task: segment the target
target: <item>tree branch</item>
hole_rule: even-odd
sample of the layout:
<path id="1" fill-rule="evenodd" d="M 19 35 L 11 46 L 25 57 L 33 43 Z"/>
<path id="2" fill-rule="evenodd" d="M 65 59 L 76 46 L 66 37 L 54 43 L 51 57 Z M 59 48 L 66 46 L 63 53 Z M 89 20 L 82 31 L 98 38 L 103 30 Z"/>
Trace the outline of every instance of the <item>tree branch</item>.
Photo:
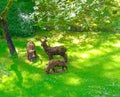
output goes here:
<path id="1" fill-rule="evenodd" d="M 13 2 L 15 0 L 9 0 L 7 6 L 6 7 L 1 14 L 0 18 L 4 18 L 5 20 L 6 16 L 6 15 Z"/>

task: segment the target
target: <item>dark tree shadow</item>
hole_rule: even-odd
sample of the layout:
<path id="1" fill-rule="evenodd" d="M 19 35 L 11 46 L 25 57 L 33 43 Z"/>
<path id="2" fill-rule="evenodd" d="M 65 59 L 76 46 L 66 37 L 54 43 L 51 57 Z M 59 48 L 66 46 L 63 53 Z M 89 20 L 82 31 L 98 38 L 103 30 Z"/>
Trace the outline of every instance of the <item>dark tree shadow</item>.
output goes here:
<path id="1" fill-rule="evenodd" d="M 11 66 L 11 70 L 14 71 L 18 79 L 17 84 L 17 86 L 22 87 L 23 79 L 22 75 L 18 68 L 18 64 L 16 64 L 16 60 L 18 60 L 18 58 L 12 58 L 13 64 Z"/>

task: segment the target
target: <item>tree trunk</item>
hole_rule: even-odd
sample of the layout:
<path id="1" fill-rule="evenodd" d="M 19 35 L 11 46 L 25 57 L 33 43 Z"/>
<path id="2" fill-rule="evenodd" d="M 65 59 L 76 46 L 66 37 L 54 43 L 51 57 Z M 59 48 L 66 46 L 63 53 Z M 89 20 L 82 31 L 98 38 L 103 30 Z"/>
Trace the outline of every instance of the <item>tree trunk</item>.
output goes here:
<path id="1" fill-rule="evenodd" d="M 16 51 L 14 46 L 10 35 L 9 32 L 7 23 L 5 19 L 1 19 L 1 25 L 3 33 L 4 36 L 7 42 L 7 44 L 11 55 L 12 53 L 12 55 L 17 53 L 16 52 Z"/>
<path id="2" fill-rule="evenodd" d="M 16 54 L 17 56 L 17 53 L 13 44 L 11 37 L 9 33 L 8 25 L 6 20 L 6 16 L 8 12 L 8 11 L 11 6 L 13 2 L 13 0 L 9 0 L 7 5 L 5 9 L 3 11 L 0 16 L 0 25 L 2 29 L 3 34 L 7 42 L 8 47 L 11 55 L 12 55 Z"/>

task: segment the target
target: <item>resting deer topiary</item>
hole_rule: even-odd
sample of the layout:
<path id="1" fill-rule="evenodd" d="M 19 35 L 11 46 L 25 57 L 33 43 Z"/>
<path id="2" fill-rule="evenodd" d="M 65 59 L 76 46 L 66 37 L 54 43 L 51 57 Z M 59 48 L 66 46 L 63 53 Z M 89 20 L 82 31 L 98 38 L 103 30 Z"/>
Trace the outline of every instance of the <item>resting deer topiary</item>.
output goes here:
<path id="1" fill-rule="evenodd" d="M 36 40 L 40 40 L 41 41 L 41 46 L 42 46 L 44 50 L 47 54 L 49 58 L 49 60 L 53 59 L 54 54 L 55 55 L 59 55 L 63 57 L 66 63 L 67 61 L 66 48 L 63 46 L 56 46 L 54 47 L 48 46 L 46 42 L 47 42 L 47 38 L 46 36 L 44 40 L 41 40 L 38 38 L 36 38 Z"/>
<path id="2" fill-rule="evenodd" d="M 65 68 L 67 71 L 67 68 L 66 63 L 64 59 L 58 59 L 56 60 L 52 59 L 51 61 L 50 59 L 47 65 L 49 66 L 46 68 L 46 73 L 49 74 L 50 74 L 50 70 L 51 70 L 55 73 L 56 72 L 58 72 L 56 68 L 58 67 L 62 67 L 62 71 L 65 71 Z"/>

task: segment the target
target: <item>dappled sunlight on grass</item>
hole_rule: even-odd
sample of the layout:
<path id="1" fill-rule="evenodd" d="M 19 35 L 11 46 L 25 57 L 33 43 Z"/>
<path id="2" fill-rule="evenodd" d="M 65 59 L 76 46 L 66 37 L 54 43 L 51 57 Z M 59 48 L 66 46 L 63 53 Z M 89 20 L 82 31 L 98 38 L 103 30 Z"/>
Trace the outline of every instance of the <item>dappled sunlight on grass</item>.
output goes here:
<path id="1" fill-rule="evenodd" d="M 10 94 L 10 97 L 33 97 L 31 96 L 38 97 L 119 97 L 120 93 L 119 94 L 120 84 L 120 77 L 119 79 L 120 73 L 120 52 L 119 47 L 120 49 L 120 43 L 119 39 L 120 35 L 119 33 L 108 33 L 102 32 L 81 33 L 75 32 L 77 33 L 65 32 L 58 33 L 52 32 L 46 32 L 44 33 L 39 33 L 41 34 L 37 36 L 44 39 L 44 35 L 48 37 L 48 44 L 52 46 L 57 46 L 62 45 L 66 47 L 67 49 L 68 60 L 67 67 L 68 65 L 68 70 L 62 73 L 50 74 L 47 75 L 45 72 L 46 65 L 48 62 L 48 57 L 41 46 L 41 45 L 40 41 L 35 40 L 34 37 L 21 39 L 22 38 L 14 39 L 15 45 L 18 51 L 18 58 L 16 59 L 12 59 L 8 54 L 8 49 L 4 42 L 3 45 L 0 46 L 2 57 L 1 55 L 0 57 L 0 70 L 4 68 L 6 68 L 2 73 L 0 80 L 1 80 L 0 85 L 0 93 L 2 93 L 4 97 L 8 97 L 7 94 Z M 30 62 L 27 60 L 26 45 L 28 41 L 33 40 L 35 44 L 38 57 L 34 62 Z M 61 56 L 57 56 L 54 58 L 61 58 Z M 0 43 L 4 41 L 2 40 Z"/>
<path id="2" fill-rule="evenodd" d="M 53 37 L 58 38 L 56 39 L 59 40 L 62 38 L 64 38 L 65 32 L 62 32 L 64 33 L 54 35 Z M 54 39 L 55 38 L 53 38 L 53 39 Z M 56 41 L 56 40 L 55 40 L 55 41 Z"/>
<path id="3" fill-rule="evenodd" d="M 35 41 L 35 45 L 37 46 L 41 46 L 41 45 L 40 41 Z"/>
<path id="4" fill-rule="evenodd" d="M 30 88 L 30 87 L 34 86 L 35 83 L 41 81 L 42 79 L 40 73 L 33 73 L 31 74 L 30 72 L 24 71 L 23 70 L 22 75 L 23 79 L 22 86 L 26 88 Z"/>
<path id="5" fill-rule="evenodd" d="M 115 47 L 119 47 L 120 49 L 120 41 L 119 41 L 114 44 L 112 45 Z"/>
<path id="6" fill-rule="evenodd" d="M 66 84 L 76 86 L 81 84 L 82 82 L 83 81 L 79 78 L 75 77 L 70 77 L 66 79 L 69 80 L 65 82 Z"/>
<path id="7" fill-rule="evenodd" d="M 111 61 L 106 63 L 103 67 L 104 71 L 105 71 L 104 74 L 105 77 L 111 79 L 116 79 L 120 80 L 120 78 L 118 77 L 120 74 L 120 64 L 119 66 L 120 62 L 120 56 L 116 55 L 111 56 L 112 58 L 111 57 L 112 60 Z M 120 53 L 119 52 L 119 54 L 120 54 Z"/>
<path id="8" fill-rule="evenodd" d="M 104 53 L 108 53 L 112 52 L 112 48 L 110 47 L 105 47 L 107 46 L 103 47 L 100 47 L 100 50 Z"/>
<path id="9" fill-rule="evenodd" d="M 119 63 L 120 61 L 120 56 L 116 55 L 113 55 L 112 58 L 113 61 L 117 63 L 118 63 L 117 66 L 120 66 Z M 114 65 L 116 66 L 116 64 Z"/>
<path id="10" fill-rule="evenodd" d="M 94 49 L 90 50 L 87 52 L 91 55 L 102 55 L 104 53 L 100 50 Z"/>
<path id="11" fill-rule="evenodd" d="M 81 41 L 78 39 L 74 39 L 73 42 L 75 44 L 77 44 Z"/>
<path id="12" fill-rule="evenodd" d="M 80 55 L 82 59 L 83 58 L 88 58 L 89 56 L 89 54 L 85 53 L 84 53 Z"/>
<path id="13" fill-rule="evenodd" d="M 113 69 L 107 70 L 106 71 L 103 75 L 104 76 L 109 79 L 111 79 L 114 80 L 112 79 L 116 80 L 120 80 L 120 78 L 118 76 L 120 75 L 120 71 L 112 68 Z M 114 75 L 114 76 L 113 77 L 113 75 Z"/>
<path id="14" fill-rule="evenodd" d="M 10 72 L 9 76 L 5 76 L 5 74 L 2 78 L 2 84 L 0 84 L 0 89 L 4 89 L 6 92 L 10 91 L 14 91 L 15 87 L 15 85 L 18 80 L 15 74 L 15 73 L 10 71 Z"/>
<path id="15" fill-rule="evenodd" d="M 57 42 L 55 42 L 53 46 L 63 46 L 64 44 Z"/>
<path id="16" fill-rule="evenodd" d="M 27 54 L 26 49 L 24 49 L 16 48 L 17 51 L 20 56 L 24 58 L 26 54 Z"/>
<path id="17" fill-rule="evenodd" d="M 45 87 L 47 90 L 51 90 L 53 88 L 50 84 L 46 83 L 45 86 Z"/>

